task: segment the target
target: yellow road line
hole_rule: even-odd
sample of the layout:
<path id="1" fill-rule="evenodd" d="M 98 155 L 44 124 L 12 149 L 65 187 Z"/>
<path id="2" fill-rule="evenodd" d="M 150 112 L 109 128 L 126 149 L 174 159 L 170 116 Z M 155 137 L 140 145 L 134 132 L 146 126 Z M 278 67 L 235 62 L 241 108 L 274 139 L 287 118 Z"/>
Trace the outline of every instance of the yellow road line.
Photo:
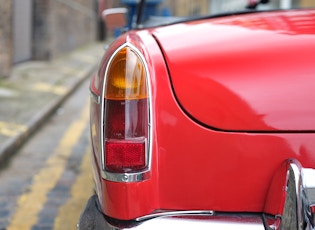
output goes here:
<path id="1" fill-rule="evenodd" d="M 59 95 L 64 95 L 66 93 L 67 89 L 67 87 L 63 86 L 52 85 L 45 83 L 37 83 L 33 85 L 33 90 L 39 91 L 42 92 L 48 92 L 53 93 Z"/>
<path id="2" fill-rule="evenodd" d="M 6 136 L 14 136 L 21 132 L 25 132 L 27 130 L 26 126 L 13 123 L 11 123 L 0 121 L 0 134 Z"/>
<path id="3" fill-rule="evenodd" d="M 78 221 L 80 214 L 84 207 L 88 199 L 93 193 L 93 184 L 91 171 L 90 156 L 87 151 L 82 161 L 80 169 L 80 173 L 71 188 L 71 196 L 65 204 L 59 208 L 59 211 L 54 223 L 54 227 L 53 230 L 75 229 L 75 227 Z"/>
<path id="4" fill-rule="evenodd" d="M 56 184 L 64 171 L 68 159 L 72 152 L 73 148 L 79 139 L 88 122 L 89 113 L 88 112 L 89 104 L 87 101 L 79 119 L 73 122 L 65 133 L 55 150 L 52 156 L 47 160 L 46 165 L 38 174 L 34 176 L 32 184 L 29 189 L 29 191 L 21 195 L 18 201 L 17 207 L 10 224 L 7 228 L 7 230 L 30 230 L 34 224 L 36 224 L 38 220 L 38 214 L 46 202 L 48 193 Z"/>
<path id="5" fill-rule="evenodd" d="M 78 59 L 87 63 L 90 63 L 91 64 L 96 62 L 97 61 L 97 57 L 85 55 L 77 55 L 76 58 L 78 58 Z"/>
<path id="6" fill-rule="evenodd" d="M 59 70 L 62 70 L 60 71 L 64 74 L 77 76 L 80 71 L 78 71 L 78 70 L 71 67 L 63 66 L 64 67 L 60 67 Z"/>

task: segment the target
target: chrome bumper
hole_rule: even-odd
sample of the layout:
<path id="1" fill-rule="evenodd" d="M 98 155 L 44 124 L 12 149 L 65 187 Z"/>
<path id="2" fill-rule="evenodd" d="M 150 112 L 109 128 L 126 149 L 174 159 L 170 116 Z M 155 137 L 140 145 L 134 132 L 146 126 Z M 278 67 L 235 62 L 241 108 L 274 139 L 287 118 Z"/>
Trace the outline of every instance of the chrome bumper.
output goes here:
<path id="1" fill-rule="evenodd" d="M 265 230 L 262 215 L 240 214 L 216 214 L 210 211 L 188 211 L 180 212 L 182 211 L 162 212 L 154 214 L 132 221 L 119 221 L 103 216 L 99 210 L 97 198 L 96 196 L 92 196 L 88 202 L 86 207 L 82 213 L 77 228 L 81 230 L 93 229 L 98 230 L 100 229 L 105 230 L 141 230 L 182 229 L 182 230 L 189 229 L 197 229 L 201 230 L 205 229 L 218 230 L 260 230 Z"/>
<path id="2" fill-rule="evenodd" d="M 180 215 L 180 213 L 175 216 L 169 216 L 167 215 L 148 220 L 139 225 L 134 227 L 133 229 L 140 230 L 150 229 L 154 230 L 167 229 L 176 229 L 187 230 L 195 229 L 204 230 L 202 229 L 220 230 L 224 229 L 225 230 L 265 230 L 261 216 L 256 216 L 236 214 L 234 215 L 230 214 L 228 215 L 220 214 L 212 216 L 198 215 Z M 115 227 L 110 229 L 116 229 Z"/>
<path id="3" fill-rule="evenodd" d="M 315 170 L 302 168 L 298 161 L 289 160 L 282 165 L 275 174 L 266 201 L 264 213 L 253 214 L 235 213 L 222 213 L 211 211 L 165 211 L 156 213 L 136 219 L 132 221 L 123 221 L 117 220 L 104 216 L 100 210 L 97 195 L 91 197 L 81 215 L 78 225 L 79 230 L 95 229 L 114 230 L 120 230 L 127 229 L 131 230 L 158 229 L 207 229 L 218 230 L 240 229 L 244 230 L 249 229 L 287 230 L 285 229 L 310 230 L 314 230 L 315 216 Z"/>

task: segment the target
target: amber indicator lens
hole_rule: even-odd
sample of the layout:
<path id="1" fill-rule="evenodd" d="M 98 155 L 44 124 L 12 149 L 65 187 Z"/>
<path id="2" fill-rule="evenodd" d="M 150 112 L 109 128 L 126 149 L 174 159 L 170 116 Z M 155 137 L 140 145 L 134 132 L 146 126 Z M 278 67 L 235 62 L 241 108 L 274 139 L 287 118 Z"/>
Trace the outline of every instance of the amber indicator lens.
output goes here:
<path id="1" fill-rule="evenodd" d="M 108 72 L 106 81 L 105 98 L 110 99 L 137 99 L 146 98 L 147 96 L 146 78 L 145 69 L 140 59 L 134 51 L 128 47 L 125 47 L 118 52 L 113 59 L 110 65 Z"/>

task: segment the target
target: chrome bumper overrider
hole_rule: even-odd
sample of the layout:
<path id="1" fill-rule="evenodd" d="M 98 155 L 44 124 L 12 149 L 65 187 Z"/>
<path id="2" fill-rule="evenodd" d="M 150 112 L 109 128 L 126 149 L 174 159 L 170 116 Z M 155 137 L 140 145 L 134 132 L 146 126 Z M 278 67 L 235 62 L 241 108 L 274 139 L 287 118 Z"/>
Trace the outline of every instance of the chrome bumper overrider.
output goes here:
<path id="1" fill-rule="evenodd" d="M 223 229 L 227 230 L 232 229 L 253 229 L 288 230 L 286 229 L 309 230 L 314 229 L 315 209 L 315 169 L 310 169 L 302 168 L 298 161 L 292 160 L 287 160 L 275 174 L 266 201 L 264 213 L 225 213 L 210 211 L 163 211 L 142 217 L 140 217 L 132 221 L 121 221 L 105 217 L 100 211 L 97 195 L 91 197 L 81 215 L 78 226 L 79 230 L 92 229 L 116 230 L 129 229 L 135 230 L 150 229 L 210 229 L 214 230 L 219 229 Z"/>
<path id="2" fill-rule="evenodd" d="M 275 217 L 265 217 L 266 225 L 271 229 L 296 229 L 300 230 L 309 229 L 314 229 L 315 211 L 315 169 L 303 168 L 299 162 L 293 159 L 284 162 L 275 174 L 269 190 L 269 192 L 266 200 L 264 213 L 273 213 Z"/>

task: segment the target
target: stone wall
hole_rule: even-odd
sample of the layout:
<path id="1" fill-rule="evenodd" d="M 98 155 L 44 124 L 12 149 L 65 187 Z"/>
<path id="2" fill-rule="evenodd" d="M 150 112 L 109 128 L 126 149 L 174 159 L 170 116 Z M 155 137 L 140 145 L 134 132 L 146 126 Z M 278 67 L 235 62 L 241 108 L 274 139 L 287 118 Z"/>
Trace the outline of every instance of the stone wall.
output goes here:
<path id="1" fill-rule="evenodd" d="M 0 78 L 9 76 L 10 71 L 12 63 L 12 53 L 13 55 L 12 46 L 12 25 L 11 27 L 12 21 L 12 1 L 10 0 L 0 0 Z"/>

